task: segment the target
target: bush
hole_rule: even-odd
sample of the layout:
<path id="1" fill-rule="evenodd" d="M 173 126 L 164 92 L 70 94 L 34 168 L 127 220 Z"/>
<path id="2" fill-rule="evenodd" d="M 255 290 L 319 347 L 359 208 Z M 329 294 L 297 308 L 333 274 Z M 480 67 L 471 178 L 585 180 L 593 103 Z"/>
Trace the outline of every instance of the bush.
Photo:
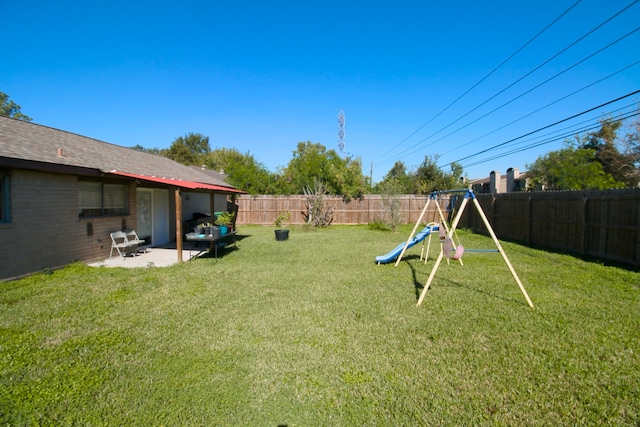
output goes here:
<path id="1" fill-rule="evenodd" d="M 303 214 L 305 218 L 305 222 L 316 227 L 325 227 L 330 225 L 333 219 L 332 214 L 335 206 L 331 206 L 328 204 L 326 196 L 327 192 L 321 180 L 314 180 L 314 187 L 313 189 L 307 185 L 303 189 L 305 196 L 305 204 L 307 212 Z"/>

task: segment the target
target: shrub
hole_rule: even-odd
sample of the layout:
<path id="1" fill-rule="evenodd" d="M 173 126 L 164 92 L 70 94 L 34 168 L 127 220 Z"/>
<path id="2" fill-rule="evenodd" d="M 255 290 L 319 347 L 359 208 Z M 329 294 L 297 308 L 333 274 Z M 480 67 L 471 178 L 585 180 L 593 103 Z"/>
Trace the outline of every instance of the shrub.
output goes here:
<path id="1" fill-rule="evenodd" d="M 314 180 L 314 187 L 306 186 L 303 189 L 305 196 L 306 213 L 303 214 L 305 218 L 305 222 L 316 227 L 325 227 L 330 225 L 333 219 L 332 214 L 333 214 L 334 206 L 329 205 L 326 198 L 327 192 L 321 180 Z"/>

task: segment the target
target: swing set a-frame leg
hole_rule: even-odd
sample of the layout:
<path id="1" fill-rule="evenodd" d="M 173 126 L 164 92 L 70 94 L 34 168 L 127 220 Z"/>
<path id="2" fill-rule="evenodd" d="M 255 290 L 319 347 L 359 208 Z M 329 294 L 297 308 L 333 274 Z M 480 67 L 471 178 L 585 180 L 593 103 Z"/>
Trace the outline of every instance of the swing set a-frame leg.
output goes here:
<path id="1" fill-rule="evenodd" d="M 421 223 L 424 216 L 428 208 L 431 199 L 429 198 L 422 211 L 412 231 L 394 265 L 394 266 L 398 266 L 408 247 L 412 239 L 416 233 L 418 227 Z"/>
<path id="2" fill-rule="evenodd" d="M 493 241 L 524 296 L 528 304 L 531 308 L 535 308 L 525 289 L 508 258 L 494 232 L 478 201 L 470 190 L 463 200 L 460 207 L 459 211 L 454 220 L 451 228 L 448 232 L 448 237 L 452 236 L 456 229 L 463 212 L 466 207 L 469 198 L 473 198 L 473 203 L 477 210 L 491 236 Z M 443 258 L 443 252 L 441 251 L 439 256 L 434 265 L 427 281 L 422 291 L 417 303 L 418 307 L 421 304 Z"/>
<path id="3" fill-rule="evenodd" d="M 427 281 L 422 291 L 417 303 L 418 307 L 421 304 L 424 298 L 444 256 L 442 249 L 434 265 Z M 459 210 L 453 222 L 451 228 L 447 232 L 447 237 L 452 238 L 458 224 L 468 202 L 468 198 L 465 197 L 462 202 Z M 442 212 L 440 212 L 440 213 L 442 217 Z"/>
<path id="4" fill-rule="evenodd" d="M 421 223 L 426 212 L 432 199 L 433 199 L 440 217 L 441 225 L 444 225 L 446 229 L 446 221 L 436 199 L 430 196 L 427 201 L 412 231 L 404 245 L 404 246 L 394 265 L 397 267 L 401 261 L 411 241 L 415 235 L 418 228 Z M 428 256 L 428 249 L 425 258 L 425 263 Z M 460 262 L 462 264 L 461 259 Z"/>
<path id="5" fill-rule="evenodd" d="M 498 250 L 519 287 L 527 302 L 530 307 L 535 308 L 525 289 L 513 267 L 508 258 L 492 228 L 477 199 L 473 197 L 474 204 L 476 207 L 496 246 Z"/>

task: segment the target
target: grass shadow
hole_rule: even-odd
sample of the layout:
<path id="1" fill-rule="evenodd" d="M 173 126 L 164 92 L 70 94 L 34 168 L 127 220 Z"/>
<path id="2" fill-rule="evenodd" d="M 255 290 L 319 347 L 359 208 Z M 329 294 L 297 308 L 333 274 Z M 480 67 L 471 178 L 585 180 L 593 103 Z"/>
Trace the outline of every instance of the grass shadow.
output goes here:
<path id="1" fill-rule="evenodd" d="M 403 260 L 407 261 L 407 264 L 410 268 L 416 296 L 416 300 L 418 300 L 421 293 L 425 286 L 418 280 L 418 275 L 417 270 L 413 262 L 409 262 L 417 259 L 421 265 L 424 261 L 417 255 L 410 255 L 403 258 Z"/>
<path id="2" fill-rule="evenodd" d="M 437 281 L 439 286 L 446 285 L 456 286 L 470 290 L 478 294 L 505 301 L 516 303 L 520 303 L 519 300 L 486 290 L 472 285 L 447 278 L 441 278 Z M 419 281 L 417 267 L 413 262 L 409 262 L 406 264 L 410 267 L 415 292 L 416 300 L 417 301 L 423 291 L 427 281 L 423 283 Z M 424 261 L 417 255 L 413 255 L 403 258 L 408 261 L 417 259 L 421 266 L 424 266 Z M 437 271 L 434 277 L 434 282 L 436 281 L 437 277 Z M 429 274 L 431 273 L 431 269 L 429 269 Z M 433 286 L 433 281 L 430 288 Z"/>
<path id="3" fill-rule="evenodd" d="M 201 259 L 218 259 L 222 258 L 232 252 L 239 250 L 238 243 L 252 236 L 243 234 L 236 234 L 234 241 L 216 243 L 218 245 L 217 249 L 213 247 L 209 249 L 204 253 L 197 258 Z M 205 243 L 203 242 L 196 242 L 199 243 Z"/>

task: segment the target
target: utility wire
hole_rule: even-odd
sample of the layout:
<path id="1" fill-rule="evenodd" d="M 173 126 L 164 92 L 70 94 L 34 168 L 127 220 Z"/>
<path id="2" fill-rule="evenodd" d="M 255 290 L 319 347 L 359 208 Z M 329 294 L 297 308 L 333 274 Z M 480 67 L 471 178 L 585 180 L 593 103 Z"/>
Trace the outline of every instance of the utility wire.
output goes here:
<path id="1" fill-rule="evenodd" d="M 403 151 L 397 154 L 398 156 L 404 154 L 412 154 L 433 144 L 461 130 L 483 118 L 536 89 L 562 74 L 594 56 L 632 34 L 640 29 L 639 27 L 622 37 L 587 57 L 542 83 L 536 86 L 524 93 L 488 113 L 439 139 L 419 148 L 419 149 L 409 152 L 409 150 L 417 147 L 439 133 L 448 128 L 498 96 L 560 55 L 602 27 L 640 1 L 640 0 L 635 0 L 629 4 L 570 44 L 543 62 L 527 73 L 472 109 L 448 124 L 434 133 L 419 141 L 415 144 Z"/>
<path id="2" fill-rule="evenodd" d="M 515 101 L 563 74 L 607 49 L 640 30 L 640 26 L 595 52 L 575 63 L 563 70 L 526 91 L 515 97 L 505 103 L 461 127 L 441 138 L 432 143 L 438 142 L 444 139 L 476 122 L 501 109 Z"/>
<path id="3" fill-rule="evenodd" d="M 503 153 L 497 154 L 493 156 L 467 164 L 463 165 L 463 168 L 471 167 L 514 154 L 554 142 L 565 139 L 576 134 L 574 131 L 566 134 L 558 136 L 534 143 L 528 145 L 520 148 L 511 150 Z M 612 118 L 615 120 L 625 120 L 640 115 L 640 112 L 636 112 L 632 113 L 628 113 L 619 115 Z M 601 124 L 597 124 L 580 129 L 579 132 L 585 132 L 601 128 Z"/>
<path id="4" fill-rule="evenodd" d="M 434 144 L 448 137 L 473 124 L 501 109 L 522 97 L 537 89 L 563 74 L 607 49 L 640 30 L 640 26 L 633 30 L 586 57 L 568 67 L 556 74 L 515 97 L 490 111 L 460 127 L 446 135 L 434 141 L 421 149 Z M 413 152 L 419 151 L 417 150 Z"/>
<path id="5" fill-rule="evenodd" d="M 441 156 L 448 154 L 488 136 L 513 124 L 545 109 L 576 94 L 593 86 L 630 68 L 640 63 L 640 59 L 618 70 L 575 91 L 537 109 L 523 116 L 491 131 L 483 135 L 456 147 L 446 152 L 441 154 Z"/>
<path id="6" fill-rule="evenodd" d="M 586 125 L 590 126 L 593 122 L 594 118 L 590 118 L 585 120 L 584 120 L 554 131 L 528 139 L 519 141 L 514 144 L 514 147 L 527 143 L 539 140 L 543 138 L 557 137 L 561 133 L 565 133 L 576 134 L 584 131 Z M 637 109 L 637 103 L 635 102 L 630 103 L 632 104 L 628 104 L 616 109 L 609 112 L 609 114 L 616 114 L 615 119 L 616 119 L 627 113 L 622 112 L 620 111 L 626 110 L 632 107 Z"/>
<path id="7" fill-rule="evenodd" d="M 525 48 L 557 22 L 565 15 L 578 5 L 583 0 L 578 0 L 550 23 L 509 56 L 482 78 L 440 111 L 417 129 L 377 158 L 383 157 L 394 150 L 425 127 L 459 101 L 488 78 Z"/>
<path id="8" fill-rule="evenodd" d="M 494 155 L 494 157 L 487 159 L 489 160 L 520 152 L 552 142 L 560 140 L 564 140 L 569 137 L 589 131 L 599 129 L 603 126 L 600 122 L 593 123 L 594 119 L 590 119 L 580 123 L 580 127 L 572 126 L 565 128 L 560 131 L 552 132 L 542 136 L 523 141 L 521 143 L 525 142 L 528 144 Z M 636 110 L 632 111 L 621 112 L 607 119 L 607 120 L 622 121 L 635 116 L 640 115 L 640 111 Z M 626 109 L 635 104 L 624 106 L 622 109 Z M 474 165 L 486 161 L 484 160 L 471 164 Z"/>
<path id="9" fill-rule="evenodd" d="M 441 166 L 441 168 L 445 166 L 450 165 L 453 163 L 459 163 L 463 161 L 511 143 L 544 130 L 588 113 L 637 94 L 640 93 L 640 89 L 604 103 L 568 117 L 519 136 L 475 153 L 461 158 Z"/>

